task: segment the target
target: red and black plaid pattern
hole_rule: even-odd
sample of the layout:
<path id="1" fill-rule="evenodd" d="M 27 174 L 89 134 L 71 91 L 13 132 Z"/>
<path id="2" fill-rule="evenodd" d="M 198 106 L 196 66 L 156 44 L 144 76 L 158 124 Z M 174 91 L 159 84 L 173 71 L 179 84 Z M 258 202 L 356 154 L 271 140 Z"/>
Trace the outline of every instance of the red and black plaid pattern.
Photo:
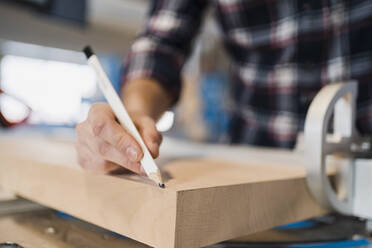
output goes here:
<path id="1" fill-rule="evenodd" d="M 215 6 L 216 18 L 222 32 L 226 48 L 233 62 L 234 69 L 233 83 L 235 107 L 231 130 L 232 142 L 259 145 L 291 148 L 295 144 L 297 133 L 302 130 L 305 116 L 311 100 L 324 85 L 335 82 L 353 79 L 359 81 L 358 112 L 358 129 L 363 133 L 372 133 L 372 0 L 195 0 L 158 0 L 153 2 L 145 28 L 134 44 L 128 57 L 124 80 L 145 76 L 155 78 L 178 99 L 181 86 L 180 73 L 192 47 L 192 42 L 197 33 L 207 6 Z"/>

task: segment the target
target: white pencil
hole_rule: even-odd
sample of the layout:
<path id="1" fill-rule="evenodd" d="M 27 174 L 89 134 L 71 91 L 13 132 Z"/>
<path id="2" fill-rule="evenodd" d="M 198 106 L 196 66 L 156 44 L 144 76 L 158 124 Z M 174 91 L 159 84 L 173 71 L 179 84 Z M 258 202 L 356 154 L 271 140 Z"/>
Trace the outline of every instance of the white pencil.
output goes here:
<path id="1" fill-rule="evenodd" d="M 148 177 L 157 183 L 160 187 L 164 188 L 164 184 L 161 175 L 160 171 L 150 153 L 144 143 L 138 131 L 125 108 L 120 98 L 114 89 L 111 83 L 103 69 L 97 57 L 89 46 L 88 46 L 83 49 L 83 51 L 87 58 L 89 64 L 95 71 L 97 75 L 98 79 L 98 84 L 105 97 L 112 109 L 120 123 L 136 140 L 142 148 L 144 155 L 141 161 L 142 166 Z"/>

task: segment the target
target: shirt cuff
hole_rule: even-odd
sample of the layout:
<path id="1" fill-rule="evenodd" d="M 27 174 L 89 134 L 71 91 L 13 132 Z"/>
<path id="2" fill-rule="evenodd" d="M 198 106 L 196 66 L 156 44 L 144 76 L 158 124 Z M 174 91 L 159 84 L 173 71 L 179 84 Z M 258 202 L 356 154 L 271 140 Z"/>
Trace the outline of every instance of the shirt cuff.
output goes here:
<path id="1" fill-rule="evenodd" d="M 127 58 L 127 62 L 124 67 L 123 86 L 125 82 L 144 77 L 153 79 L 161 85 L 169 94 L 172 98 L 172 102 L 173 104 L 177 102 L 180 96 L 181 88 L 181 78 L 180 73 L 182 65 L 173 58 L 166 54 L 156 51 L 157 52 L 145 53 L 131 53 Z"/>

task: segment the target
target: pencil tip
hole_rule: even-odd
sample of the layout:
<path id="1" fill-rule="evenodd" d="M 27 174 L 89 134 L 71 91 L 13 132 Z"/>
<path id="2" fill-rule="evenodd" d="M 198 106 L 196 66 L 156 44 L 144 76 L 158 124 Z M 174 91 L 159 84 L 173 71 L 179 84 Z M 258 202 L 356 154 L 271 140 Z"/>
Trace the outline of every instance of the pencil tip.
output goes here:
<path id="1" fill-rule="evenodd" d="M 148 177 L 156 183 L 159 187 L 164 188 L 165 188 L 165 184 L 164 184 L 159 170 L 155 173 L 150 173 L 149 172 Z"/>
<path id="2" fill-rule="evenodd" d="M 90 46 L 86 46 L 83 50 L 83 52 L 87 58 L 88 60 L 94 53 L 91 47 Z"/>

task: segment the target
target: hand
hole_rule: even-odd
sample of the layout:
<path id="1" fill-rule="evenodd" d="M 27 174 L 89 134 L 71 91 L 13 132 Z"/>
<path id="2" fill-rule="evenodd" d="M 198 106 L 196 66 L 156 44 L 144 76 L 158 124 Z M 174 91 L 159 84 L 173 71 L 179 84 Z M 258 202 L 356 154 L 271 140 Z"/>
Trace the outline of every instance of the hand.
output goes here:
<path id="1" fill-rule="evenodd" d="M 145 172 L 140 163 L 143 156 L 143 152 L 141 148 L 134 138 L 117 122 L 114 114 L 110 106 L 105 103 L 97 103 L 92 106 L 89 112 L 87 120 L 81 123 L 76 126 L 77 137 L 76 146 L 79 164 L 84 168 L 91 171 L 106 173 L 129 170 L 138 174 L 146 176 Z M 159 153 L 159 147 L 163 138 L 156 128 L 155 121 L 151 118 L 142 114 L 130 114 L 132 119 L 141 135 L 147 147 L 154 158 L 158 157 Z"/>

